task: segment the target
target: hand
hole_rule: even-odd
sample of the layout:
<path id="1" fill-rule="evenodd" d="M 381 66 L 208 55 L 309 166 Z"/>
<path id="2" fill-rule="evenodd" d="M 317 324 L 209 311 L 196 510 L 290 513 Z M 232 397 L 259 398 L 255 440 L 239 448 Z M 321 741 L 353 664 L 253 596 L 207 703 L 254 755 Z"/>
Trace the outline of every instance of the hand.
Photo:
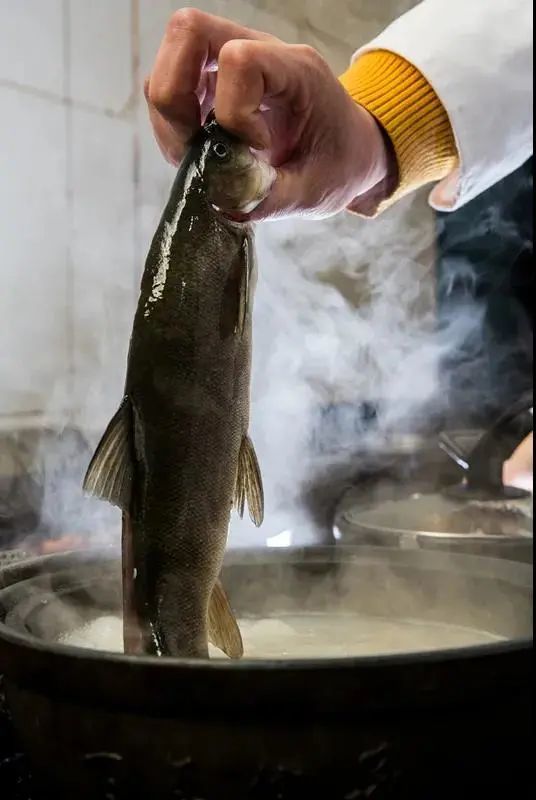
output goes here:
<path id="1" fill-rule="evenodd" d="M 533 487 L 533 435 L 531 432 L 516 449 L 509 459 L 503 464 L 503 481 L 505 484 L 532 491 Z"/>
<path id="2" fill-rule="evenodd" d="M 338 212 L 357 199 L 353 206 L 365 210 L 387 194 L 393 175 L 393 160 L 387 140 L 374 118 L 350 97 L 320 55 L 308 46 L 287 44 L 274 37 L 194 9 L 183 9 L 175 13 L 170 19 L 152 71 L 144 87 L 155 135 L 164 156 L 176 165 L 182 157 L 188 141 L 213 107 L 219 124 L 262 153 L 278 171 L 271 194 L 250 214 L 250 220 L 293 214 L 325 216 Z"/>

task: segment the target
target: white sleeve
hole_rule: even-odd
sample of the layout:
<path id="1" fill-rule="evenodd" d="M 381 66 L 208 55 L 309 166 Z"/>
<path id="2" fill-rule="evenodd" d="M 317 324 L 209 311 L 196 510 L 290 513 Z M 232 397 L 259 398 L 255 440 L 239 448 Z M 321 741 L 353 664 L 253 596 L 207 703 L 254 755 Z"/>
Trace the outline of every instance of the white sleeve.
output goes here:
<path id="1" fill-rule="evenodd" d="M 531 0 L 424 0 L 420 4 L 399 18 L 374 40 L 355 54 L 353 59 L 370 50 L 383 49 L 397 53 L 415 66 L 426 78 L 442 102 L 449 116 L 460 155 L 460 168 L 434 188 L 430 198 L 431 205 L 439 210 L 455 210 L 516 169 L 529 158 L 533 150 L 533 125 L 532 66 L 533 16 Z"/>

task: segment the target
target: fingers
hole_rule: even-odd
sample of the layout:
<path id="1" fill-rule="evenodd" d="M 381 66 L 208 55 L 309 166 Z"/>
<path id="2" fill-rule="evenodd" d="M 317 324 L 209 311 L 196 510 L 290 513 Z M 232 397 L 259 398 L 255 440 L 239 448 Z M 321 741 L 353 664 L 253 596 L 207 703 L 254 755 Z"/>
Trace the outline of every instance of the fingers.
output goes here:
<path id="1" fill-rule="evenodd" d="M 155 138 L 160 149 L 165 159 L 172 164 L 177 165 L 183 157 L 186 144 L 186 140 L 157 110 L 150 102 L 148 94 L 149 79 L 145 83 L 145 95 L 147 102 L 149 116 Z"/>
<path id="2" fill-rule="evenodd" d="M 318 88 L 319 64 L 324 68 L 325 64 L 316 52 L 305 46 L 289 45 L 274 39 L 267 40 L 233 40 L 226 43 L 221 49 L 218 61 L 218 77 L 215 100 L 216 117 L 222 126 L 259 150 L 270 148 L 273 163 L 281 163 L 283 154 L 288 154 L 293 148 L 303 128 L 313 92 Z M 277 120 L 276 126 L 279 141 L 271 141 L 269 122 Z"/>
<path id="3" fill-rule="evenodd" d="M 210 15 L 193 8 L 186 8 L 176 12 L 170 19 L 147 86 L 148 105 L 153 109 L 152 120 L 157 112 L 170 124 L 180 140 L 187 141 L 199 125 L 201 120 L 199 92 L 203 71 L 215 67 L 221 49 L 229 40 L 254 38 L 265 39 L 270 37 L 221 18 Z"/>
<path id="4" fill-rule="evenodd" d="M 196 92 L 200 82 L 202 72 L 209 60 L 211 29 L 210 17 L 194 9 L 184 9 L 175 13 L 170 20 L 155 60 L 149 81 L 149 101 L 161 115 L 178 126 L 182 125 L 187 132 L 196 124 L 196 114 L 192 114 L 192 109 L 199 106 Z"/>
<path id="5" fill-rule="evenodd" d="M 239 40 L 233 40 L 226 43 L 221 49 L 218 61 L 218 79 L 216 87 L 215 104 L 216 117 L 222 126 L 257 149 L 267 149 L 270 145 L 270 133 L 260 109 L 264 101 L 269 100 L 270 96 L 283 93 L 287 84 L 287 70 L 280 50 L 286 46 L 270 42 Z"/>
<path id="6" fill-rule="evenodd" d="M 251 222 L 298 215 L 319 219 L 337 212 L 343 206 L 325 190 L 329 183 L 329 167 L 311 159 L 309 166 L 301 159 L 276 169 L 276 179 L 268 196 L 248 215 Z"/>
<path id="7" fill-rule="evenodd" d="M 201 121 L 204 121 L 214 106 L 214 100 L 216 87 L 217 71 L 206 71 L 203 75 L 198 91 L 198 95 L 201 111 Z"/>
<path id="8" fill-rule="evenodd" d="M 279 218 L 299 213 L 302 205 L 301 199 L 304 193 L 303 179 L 294 170 L 280 167 L 277 171 L 276 179 L 268 196 L 254 210 L 249 216 L 249 220 L 254 222 L 272 218 Z"/>
<path id="9" fill-rule="evenodd" d="M 277 170 L 277 178 L 270 194 L 249 216 L 253 220 L 296 214 L 328 215 L 342 209 L 361 188 L 362 157 L 355 162 L 355 152 L 347 145 L 354 126 L 348 124 L 348 105 L 354 106 L 320 55 L 308 46 L 286 44 L 275 38 L 193 9 L 182 9 L 171 18 L 146 87 L 150 118 L 160 147 L 167 159 L 176 165 L 181 160 L 188 142 L 211 108 L 215 109 L 216 118 L 221 125 L 264 155 Z M 350 161 L 350 181 L 340 165 Z M 350 158 L 341 157 L 348 150 Z"/>

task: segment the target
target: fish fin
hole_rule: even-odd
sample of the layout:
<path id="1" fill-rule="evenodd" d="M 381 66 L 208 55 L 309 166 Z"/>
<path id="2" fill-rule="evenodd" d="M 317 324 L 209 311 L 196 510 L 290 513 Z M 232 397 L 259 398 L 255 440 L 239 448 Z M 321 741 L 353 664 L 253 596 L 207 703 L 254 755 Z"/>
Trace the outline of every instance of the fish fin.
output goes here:
<path id="1" fill-rule="evenodd" d="M 219 324 L 221 338 L 224 340 L 233 335 L 242 336 L 246 325 L 249 304 L 251 261 L 249 244 L 247 238 L 243 241 L 230 266 L 223 290 Z"/>
<path id="2" fill-rule="evenodd" d="M 107 501 L 119 507 L 124 511 L 128 511 L 130 507 L 131 491 L 133 475 L 133 459 L 131 431 L 131 409 L 129 401 L 126 397 L 106 429 L 91 460 L 84 479 L 83 488 L 86 493 Z"/>
<path id="3" fill-rule="evenodd" d="M 246 236 L 243 242 L 242 246 L 244 257 L 244 261 L 240 276 L 239 291 L 238 317 L 236 330 L 241 336 L 245 329 L 248 315 L 250 291 L 251 258 L 249 242 Z"/>
<path id="4" fill-rule="evenodd" d="M 244 332 L 248 318 L 251 312 L 251 305 L 256 282 L 257 272 L 255 253 L 251 237 L 249 235 L 244 238 L 242 245 L 243 263 L 240 275 L 239 290 L 238 317 L 235 332 L 239 332 L 241 336 Z"/>
<path id="5" fill-rule="evenodd" d="M 246 501 L 247 503 L 250 517 L 254 524 L 258 527 L 262 524 L 264 516 L 264 494 L 261 473 L 255 450 L 250 438 L 246 435 L 243 439 L 240 448 L 235 493 L 235 506 L 240 516 L 243 517 Z"/>
<path id="6" fill-rule="evenodd" d="M 208 637 L 210 642 L 224 652 L 229 658 L 238 659 L 243 655 L 243 643 L 239 628 L 222 583 L 219 579 L 214 586 L 210 599 L 208 613 Z"/>

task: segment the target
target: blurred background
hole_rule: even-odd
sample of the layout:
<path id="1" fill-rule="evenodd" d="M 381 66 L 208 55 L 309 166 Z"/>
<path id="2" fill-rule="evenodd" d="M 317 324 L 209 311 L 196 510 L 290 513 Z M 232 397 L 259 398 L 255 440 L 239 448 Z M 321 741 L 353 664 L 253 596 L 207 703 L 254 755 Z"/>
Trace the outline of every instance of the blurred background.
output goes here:
<path id="1" fill-rule="evenodd" d="M 121 398 L 129 336 L 145 256 L 175 173 L 163 160 L 152 137 L 141 89 L 176 1 L 163 0 L 0 0 L 0 250 L 2 257 L 0 300 L 0 547 L 74 534 L 88 540 L 119 541 L 116 511 L 81 498 L 80 482 L 94 445 Z M 400 451 L 401 437 L 429 435 L 444 427 L 482 426 L 532 383 L 532 309 L 526 300 L 532 288 L 532 162 L 457 214 L 441 217 L 428 208 L 426 191 L 403 202 L 372 223 L 345 214 L 325 222 L 283 222 L 261 225 L 258 234 L 260 276 L 255 317 L 252 430 L 265 478 L 268 514 L 261 542 L 289 531 L 322 529 L 335 499 L 358 472 L 375 467 L 379 455 Z M 415 4 L 409 0 L 212 0 L 195 5 L 290 40 L 316 46 L 337 73 L 344 71 L 354 50 Z M 234 522 L 231 542 L 259 541 L 259 533 Z"/>

